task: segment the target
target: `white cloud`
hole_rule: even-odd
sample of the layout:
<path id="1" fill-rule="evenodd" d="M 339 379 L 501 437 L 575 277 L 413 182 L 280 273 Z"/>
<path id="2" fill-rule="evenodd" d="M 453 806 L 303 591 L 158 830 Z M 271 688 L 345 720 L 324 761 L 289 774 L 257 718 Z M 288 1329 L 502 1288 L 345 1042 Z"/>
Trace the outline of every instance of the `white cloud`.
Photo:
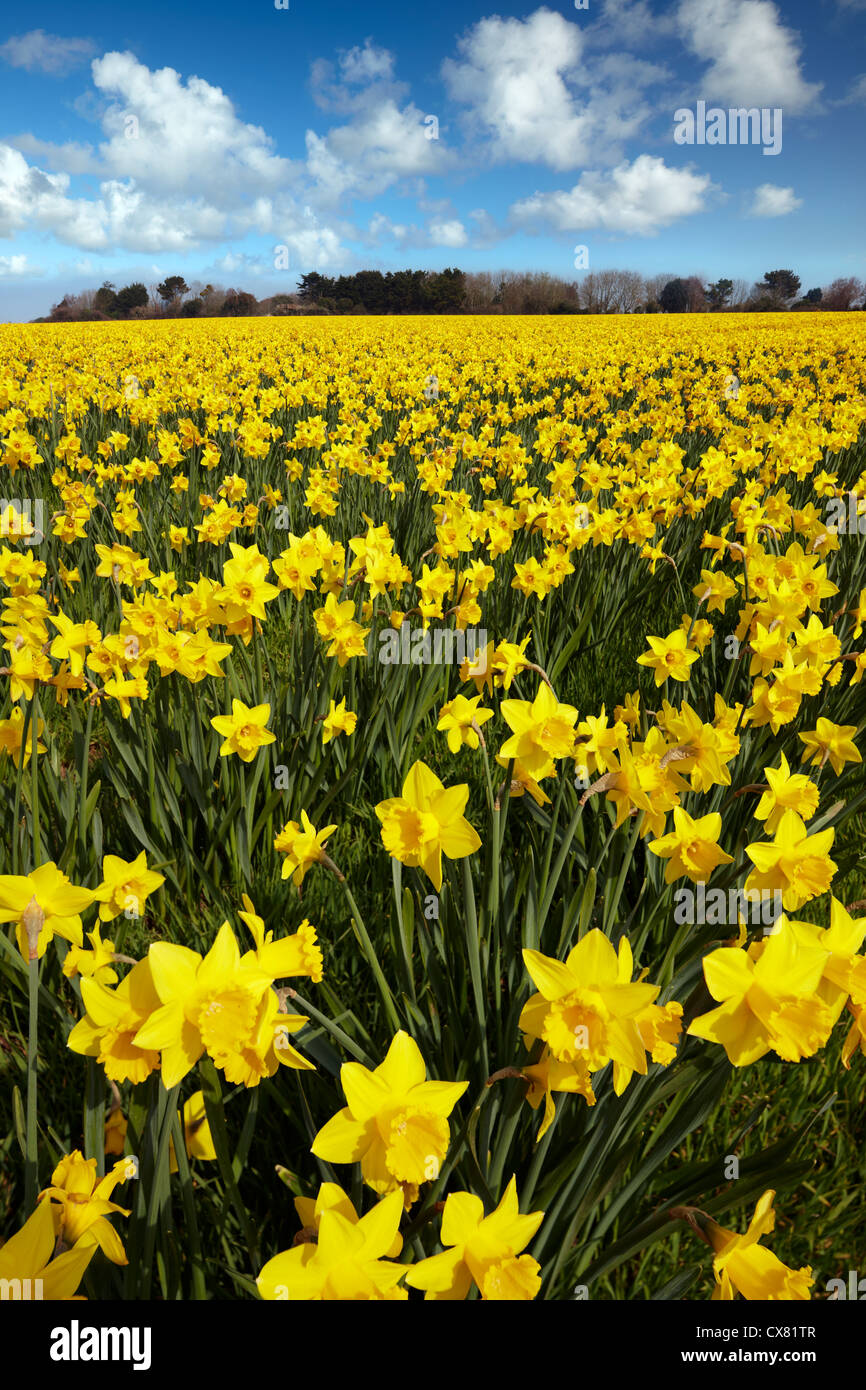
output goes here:
<path id="1" fill-rule="evenodd" d="M 80 174 L 99 173 L 101 165 L 92 146 L 71 142 L 56 144 L 38 138 L 29 133 L 7 137 L 6 143 L 37 162 L 42 167 L 71 175 Z"/>
<path id="2" fill-rule="evenodd" d="M 393 75 L 394 55 L 387 50 L 375 46 L 368 37 L 363 47 L 357 46 L 340 54 L 339 65 L 343 81 L 354 84 L 368 84 L 375 81 L 390 80 Z"/>
<path id="3" fill-rule="evenodd" d="M 429 147 L 419 113 L 410 107 L 401 112 L 391 103 L 365 113 L 361 121 L 331 132 L 335 147 L 313 135 L 309 147 L 309 166 L 277 156 L 265 130 L 242 121 L 224 91 L 194 76 L 185 80 L 171 67 L 152 72 L 129 53 L 110 53 L 92 63 L 93 80 L 105 100 L 100 117 L 106 137 L 97 151 L 78 145 L 54 146 L 31 137 L 17 137 L 15 144 L 43 162 L 60 165 L 59 172 L 45 172 L 11 144 L 0 145 L 0 238 L 29 224 L 54 234 L 61 242 L 91 252 L 184 253 L 202 244 L 258 232 L 290 246 L 300 259 L 322 266 L 336 265 L 345 257 L 339 228 L 321 224 L 310 204 L 336 199 L 352 190 L 377 191 L 404 173 L 429 165 Z M 72 197 L 70 171 L 101 174 L 97 195 Z M 383 71 L 387 65 L 363 48 L 345 58 L 350 72 Z"/>
<path id="4" fill-rule="evenodd" d="M 448 220 L 431 222 L 428 229 L 431 245 L 455 248 L 465 246 L 468 240 L 465 227 L 457 218 Z"/>
<path id="5" fill-rule="evenodd" d="M 69 177 L 64 174 L 50 174 L 28 164 L 19 151 L 0 144 L 0 236 L 9 236 L 30 223 L 50 232 L 66 244 L 90 251 L 109 251 L 116 245 L 139 251 L 167 250 L 178 251 L 193 248 L 201 237 L 220 237 L 225 231 L 225 215 L 197 200 L 183 200 L 166 207 L 132 184 L 110 179 L 100 184 L 100 197 L 91 199 L 69 197 Z"/>
<path id="6" fill-rule="evenodd" d="M 26 254 L 15 254 L 10 257 L 0 256 L 0 277 L 35 275 L 43 273 L 36 268 L 28 265 Z"/>
<path id="7" fill-rule="evenodd" d="M 296 173 L 291 162 L 273 153 L 273 142 L 261 127 L 241 122 L 224 91 L 193 75 L 184 82 L 180 74 L 169 66 L 152 72 L 130 53 L 111 52 L 92 63 L 93 80 L 98 90 L 111 99 L 101 121 L 109 139 L 99 147 L 104 169 L 113 177 L 131 179 L 154 192 L 203 196 L 216 207 L 237 206 L 240 194 L 284 188 Z"/>
<path id="8" fill-rule="evenodd" d="M 385 241 L 391 241 L 402 247 L 408 241 L 416 241 L 418 232 L 416 227 L 401 223 L 396 223 L 384 214 L 376 212 L 370 220 L 367 230 L 365 239 L 369 245 L 378 245 Z"/>
<path id="9" fill-rule="evenodd" d="M 388 50 L 375 46 L 368 38 L 363 46 L 341 51 L 336 66 L 331 60 L 317 59 L 311 64 L 310 87 L 315 103 L 326 110 L 352 111 L 363 108 L 373 93 L 380 99 L 388 98 L 401 99 L 407 91 L 406 84 L 397 82 L 394 77 L 394 55 Z"/>
<path id="10" fill-rule="evenodd" d="M 666 68 L 622 52 L 597 52 L 606 46 L 604 23 L 585 28 L 543 7 L 524 20 L 494 16 L 483 19 L 457 42 L 461 58 L 445 60 L 441 71 L 452 98 L 467 109 L 464 121 L 478 161 L 516 161 L 545 164 L 556 170 L 574 169 L 589 161 L 614 162 L 622 157 L 622 142 L 637 135 L 655 114 L 644 90 L 667 79 Z"/>
<path id="11" fill-rule="evenodd" d="M 692 52 L 710 65 L 698 81 L 699 95 L 709 100 L 722 100 L 738 105 L 782 108 L 785 114 L 802 112 L 815 104 L 822 85 L 806 83 L 801 71 L 799 35 L 781 24 L 778 8 L 769 0 L 681 0 L 677 13 L 681 36 Z"/>
<path id="12" fill-rule="evenodd" d="M 577 109 L 566 80 L 577 68 L 583 45 L 580 28 L 553 12 L 541 8 L 525 20 L 494 16 L 483 19 L 457 44 L 463 59 L 444 61 L 442 72 L 452 98 L 470 108 L 470 122 L 485 134 L 494 158 L 545 163 L 556 169 L 574 168 L 584 156 L 590 128 L 589 117 Z"/>
<path id="13" fill-rule="evenodd" d="M 846 95 L 833 104 L 840 105 L 866 104 L 866 72 L 854 78 Z"/>
<path id="14" fill-rule="evenodd" d="M 557 231 L 574 232 L 597 227 L 620 233 L 648 236 L 684 217 L 703 211 L 705 196 L 712 188 L 709 175 L 667 166 L 661 158 L 643 154 L 630 163 L 626 161 L 606 172 L 586 171 L 571 190 L 535 194 L 511 207 L 511 216 L 518 223 L 535 225 L 534 230 L 549 227 Z"/>
<path id="15" fill-rule="evenodd" d="M 333 128 L 323 136 L 307 131 L 307 171 L 314 182 L 313 195 L 326 204 L 332 204 L 349 195 L 371 198 L 383 192 L 402 178 L 443 173 L 453 159 L 440 140 L 429 139 L 423 113 L 412 104 L 401 109 L 393 99 L 372 102 L 347 124 Z"/>
<path id="16" fill-rule="evenodd" d="M 0 58 L 9 65 L 31 72 L 39 71 L 52 75 L 61 75 L 73 67 L 86 61 L 95 52 L 95 46 L 89 39 L 66 38 L 50 34 L 39 28 L 11 38 L 0 46 Z"/>
<path id="17" fill-rule="evenodd" d="M 594 47 L 639 48 L 643 49 L 654 42 L 671 37 L 675 33 L 676 23 L 675 14 L 654 11 L 647 0 L 605 0 L 601 15 L 586 31 L 587 43 Z"/>
<path id="18" fill-rule="evenodd" d="M 749 209 L 750 215 L 757 217 L 775 217 L 787 215 L 802 205 L 802 199 L 796 198 L 792 187 L 782 187 L 766 182 L 755 189 L 752 203 Z"/>
<path id="19" fill-rule="evenodd" d="M 305 207 L 303 214 L 292 216 L 276 233 L 280 242 L 289 248 L 292 266 L 300 266 L 321 271 L 341 268 L 346 262 L 348 253 L 342 244 L 339 232 L 335 228 L 320 224 L 310 209 Z"/>

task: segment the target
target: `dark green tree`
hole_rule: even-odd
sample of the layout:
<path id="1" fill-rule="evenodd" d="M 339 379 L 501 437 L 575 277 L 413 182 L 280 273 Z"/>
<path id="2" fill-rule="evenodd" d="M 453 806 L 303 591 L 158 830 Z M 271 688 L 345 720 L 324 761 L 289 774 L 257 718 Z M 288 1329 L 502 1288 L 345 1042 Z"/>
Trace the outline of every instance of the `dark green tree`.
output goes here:
<path id="1" fill-rule="evenodd" d="M 117 295 L 113 284 L 105 281 L 94 297 L 93 308 L 101 313 L 110 314 L 117 308 Z"/>
<path id="2" fill-rule="evenodd" d="M 688 287 L 682 278 L 676 278 L 666 283 L 659 296 L 659 304 L 663 311 L 671 313 L 687 311 L 689 303 Z"/>
<path id="3" fill-rule="evenodd" d="M 706 293 L 708 303 L 710 310 L 718 310 L 724 307 L 730 299 L 733 289 L 733 281 L 729 279 L 721 279 L 707 286 Z"/>
<path id="4" fill-rule="evenodd" d="M 116 296 L 116 308 L 124 313 L 128 313 L 134 308 L 146 306 L 149 298 L 148 291 L 145 285 L 139 282 L 135 282 L 119 290 Z"/>
<path id="5" fill-rule="evenodd" d="M 189 292 L 189 288 L 182 276 L 174 275 L 166 278 L 164 282 L 157 286 L 157 292 L 166 305 L 170 304 L 179 299 Z"/>
<path id="6" fill-rule="evenodd" d="M 782 269 L 765 272 L 761 288 L 773 298 L 781 303 L 788 303 L 796 298 L 801 286 L 800 278 L 790 269 Z"/>

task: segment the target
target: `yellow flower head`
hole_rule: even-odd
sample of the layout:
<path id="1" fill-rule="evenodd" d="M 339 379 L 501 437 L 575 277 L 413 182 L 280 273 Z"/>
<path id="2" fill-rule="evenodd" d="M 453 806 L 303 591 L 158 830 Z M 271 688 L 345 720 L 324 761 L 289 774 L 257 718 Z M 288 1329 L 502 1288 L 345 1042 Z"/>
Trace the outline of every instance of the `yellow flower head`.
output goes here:
<path id="1" fill-rule="evenodd" d="M 463 815 L 469 794 L 468 784 L 461 784 L 447 788 L 424 762 L 416 761 L 407 774 L 400 797 L 385 799 L 374 808 L 382 825 L 381 836 L 384 847 L 392 856 L 408 866 L 420 866 L 431 880 L 438 893 L 442 884 L 442 855 L 452 859 L 462 858 L 475 852 L 481 845 L 480 837 Z"/>
<path id="2" fill-rule="evenodd" d="M 416 1042 L 402 1030 L 396 1033 L 384 1061 L 373 1072 L 358 1062 L 343 1064 L 340 1075 L 347 1103 L 317 1134 L 311 1149 L 314 1155 L 329 1162 L 346 1163 L 360 1161 L 364 1182 L 382 1194 L 401 1189 L 407 1207 L 416 1199 L 420 1184 L 437 1178 L 451 1138 L 447 1117 L 468 1086 L 468 1082 L 426 1081 L 426 1066 Z"/>
<path id="3" fill-rule="evenodd" d="M 713 1295 L 714 1300 L 730 1301 L 739 1293 L 749 1301 L 810 1300 L 810 1287 L 814 1282 L 810 1266 L 794 1270 L 784 1265 L 770 1250 L 758 1244 L 762 1236 L 773 1231 L 775 1223 L 773 1207 L 775 1192 L 768 1189 L 759 1200 L 744 1236 L 725 1230 L 712 1220 L 705 1222 L 704 1231 L 715 1252 L 713 1268 L 717 1283 Z"/>
<path id="4" fill-rule="evenodd" d="M 270 716 L 270 705 L 266 703 L 250 708 L 235 697 L 232 701 L 232 715 L 215 716 L 210 720 L 212 727 L 226 739 L 219 749 L 221 757 L 236 753 L 245 762 L 251 762 L 261 747 L 276 741 L 276 735 L 265 727 Z"/>
<path id="5" fill-rule="evenodd" d="M 461 1300 L 466 1298 L 474 1282 L 484 1301 L 532 1301 L 540 1289 L 540 1265 L 531 1256 L 519 1254 L 536 1234 L 544 1218 L 543 1211 L 520 1215 L 516 1179 L 512 1177 L 498 1206 L 486 1217 L 481 1198 L 467 1192 L 449 1193 L 443 1209 L 440 1240 L 447 1249 L 410 1267 L 406 1283 L 425 1292 L 425 1300 Z"/>

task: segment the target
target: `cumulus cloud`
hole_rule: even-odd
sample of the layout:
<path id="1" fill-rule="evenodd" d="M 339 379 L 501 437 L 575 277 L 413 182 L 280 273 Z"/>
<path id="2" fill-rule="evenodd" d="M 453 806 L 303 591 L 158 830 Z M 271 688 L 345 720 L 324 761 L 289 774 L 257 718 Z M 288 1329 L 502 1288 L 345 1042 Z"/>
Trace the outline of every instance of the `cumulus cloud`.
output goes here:
<path id="1" fill-rule="evenodd" d="M 369 245 L 377 245 L 384 241 L 391 241 L 401 246 L 417 234 L 417 228 L 401 223 L 397 223 L 384 214 L 376 212 L 371 219 L 366 230 L 365 239 Z"/>
<path id="2" fill-rule="evenodd" d="M 394 72 L 394 55 L 388 50 L 378 47 L 368 38 L 363 46 L 340 51 L 336 64 L 328 59 L 316 59 L 311 66 L 310 89 L 316 103 L 325 110 L 351 111 L 364 103 L 366 94 L 374 87 L 380 97 L 391 96 L 397 99 L 406 93 L 406 84 L 395 81 Z"/>
<path id="3" fill-rule="evenodd" d="M 322 136 L 311 130 L 307 132 L 307 172 L 313 181 L 312 195 L 324 204 L 335 204 L 348 195 L 372 199 L 404 178 L 444 173 L 452 162 L 452 157 L 439 140 L 431 139 L 421 111 L 411 103 L 402 108 L 389 99 L 374 102 L 347 124 L 335 127 Z"/>
<path id="4" fill-rule="evenodd" d="M 776 5 L 769 0 L 681 0 L 677 12 L 679 31 L 688 48 L 700 59 L 709 65 L 699 81 L 700 95 L 709 99 L 749 106 L 781 107 L 785 113 L 799 113 L 815 105 L 822 85 L 806 83 L 801 70 L 801 51 L 798 34 L 783 25 Z"/>
<path id="5" fill-rule="evenodd" d="M 225 233 L 225 215 L 198 200 L 186 199 L 165 207 L 134 186 L 133 181 L 105 180 L 100 186 L 100 197 L 88 199 L 69 196 L 69 176 L 49 173 L 28 164 L 20 152 L 7 145 L 0 145 L 0 236 L 10 236 L 30 224 L 52 233 L 66 244 L 90 251 L 109 251 L 116 245 L 139 251 L 192 249 L 200 238 L 217 238 Z"/>
<path id="6" fill-rule="evenodd" d="M 543 163 L 556 170 L 574 169 L 591 159 L 614 161 L 622 157 L 622 142 L 637 135 L 650 122 L 655 110 L 645 97 L 646 89 L 669 78 L 665 67 L 622 52 L 606 52 L 603 25 L 585 28 L 544 7 L 524 19 L 493 17 L 483 19 L 458 41 L 459 58 L 446 60 L 441 71 L 452 98 L 465 108 L 464 123 L 478 159 Z"/>
<path id="7" fill-rule="evenodd" d="M 110 100 L 101 120 L 109 139 L 99 147 L 104 170 L 118 178 L 131 178 L 150 189 L 173 194 L 191 189 L 217 206 L 235 205 L 241 193 L 282 188 L 297 174 L 292 162 L 275 154 L 272 140 L 261 127 L 240 121 L 228 96 L 219 88 L 193 75 L 185 81 L 172 67 L 151 71 L 130 53 L 111 52 L 92 63 L 93 84 Z"/>
<path id="8" fill-rule="evenodd" d="M 501 231 L 495 220 L 486 209 L 480 208 L 470 211 L 469 218 L 473 225 L 472 241 L 477 245 L 487 245 L 497 241 L 501 238 Z"/>
<path id="9" fill-rule="evenodd" d="M 468 239 L 465 227 L 457 218 L 431 222 L 428 228 L 431 245 L 455 248 L 465 246 Z"/>
<path id="10" fill-rule="evenodd" d="M 571 232 L 598 227 L 619 233 L 648 236 L 682 218 L 704 210 L 706 194 L 713 188 L 709 175 L 667 166 L 661 158 L 643 154 L 630 163 L 625 161 L 608 171 L 586 171 L 571 190 L 537 193 L 513 205 L 511 215 L 514 222 L 539 230 L 549 228 L 556 231 Z"/>
<path id="11" fill-rule="evenodd" d="M 129 53 L 109 53 L 92 64 L 93 81 L 104 102 L 100 117 L 106 138 L 97 150 L 74 144 L 56 147 L 26 135 L 0 147 L 0 238 L 31 224 L 84 251 L 107 252 L 121 248 L 132 252 L 178 253 L 252 231 L 279 236 L 303 258 L 309 254 L 320 264 L 333 264 L 343 255 L 338 231 L 320 224 L 308 206 L 300 185 L 316 179 L 302 164 L 277 156 L 272 141 L 262 128 L 242 121 L 223 90 L 195 76 L 185 79 L 171 67 L 152 71 Z M 101 174 L 97 196 L 74 197 L 70 190 L 70 173 Z M 365 59 L 352 59 L 360 69 Z"/>
<path id="12" fill-rule="evenodd" d="M 47 169 L 72 175 L 98 173 L 102 167 L 93 146 L 72 142 L 58 144 L 40 139 L 27 132 L 19 135 L 7 137 L 7 144 L 38 162 L 39 166 Z"/>
<path id="13" fill-rule="evenodd" d="M 9 257 L 0 256 L 0 277 L 10 277 L 41 274 L 41 272 L 28 264 L 26 254 L 16 254 Z"/>
<path id="14" fill-rule="evenodd" d="M 42 72 L 53 76 L 61 75 L 90 58 L 95 50 L 95 45 L 88 39 L 71 37 L 67 38 L 47 33 L 41 29 L 37 29 L 10 38 L 0 46 L 0 58 L 9 65 L 30 72 Z"/>
<path id="15" fill-rule="evenodd" d="M 453 99 L 469 108 L 470 122 L 486 136 L 494 158 L 547 163 L 557 170 L 574 167 L 585 155 L 590 128 L 589 117 L 577 108 L 566 79 L 576 71 L 584 43 L 578 26 L 543 8 L 524 20 L 494 16 L 483 19 L 458 42 L 461 60 L 446 59 L 442 74 Z"/>
<path id="16" fill-rule="evenodd" d="M 766 183 L 755 188 L 752 202 L 749 209 L 750 215 L 757 217 L 775 217 L 787 215 L 802 205 L 802 199 L 797 198 L 792 187 L 783 187 Z"/>
<path id="17" fill-rule="evenodd" d="M 357 46 L 340 54 L 339 65 L 342 79 L 351 84 L 365 84 L 392 78 L 393 74 L 394 57 L 390 51 L 376 47 L 368 37 L 363 47 Z"/>

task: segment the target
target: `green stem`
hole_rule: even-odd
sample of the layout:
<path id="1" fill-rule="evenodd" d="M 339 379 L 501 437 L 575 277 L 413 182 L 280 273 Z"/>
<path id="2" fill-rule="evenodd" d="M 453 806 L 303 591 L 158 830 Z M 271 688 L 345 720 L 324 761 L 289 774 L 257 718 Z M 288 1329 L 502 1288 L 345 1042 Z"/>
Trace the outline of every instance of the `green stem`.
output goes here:
<path id="1" fill-rule="evenodd" d="M 172 1135 L 183 1204 L 189 1255 L 192 1272 L 192 1282 L 193 1298 L 198 1301 L 207 1300 L 207 1289 L 204 1272 L 204 1264 L 195 1207 L 194 1191 L 183 1128 L 177 1108 L 173 1106 L 172 1115 Z"/>
<path id="2" fill-rule="evenodd" d="M 390 988 L 386 980 L 362 917 L 346 880 L 340 875 L 342 885 L 352 916 L 356 937 L 368 961 L 377 984 L 390 1025 L 396 1031 L 400 1031 L 401 1023 Z"/>
<path id="3" fill-rule="evenodd" d="M 37 1079 L 38 1013 L 39 964 L 36 957 L 29 959 L 28 973 L 29 987 L 29 1006 L 27 1060 L 26 1139 L 25 1175 L 25 1211 L 28 1215 L 35 1209 L 38 1190 Z"/>
<path id="4" fill-rule="evenodd" d="M 40 827 L 40 817 L 38 787 L 38 760 L 37 756 L 38 738 L 39 712 L 38 696 L 34 685 L 34 692 L 32 702 L 31 729 L 32 816 L 33 846 L 34 857 L 33 862 L 34 869 L 42 864 L 42 851 Z"/>

